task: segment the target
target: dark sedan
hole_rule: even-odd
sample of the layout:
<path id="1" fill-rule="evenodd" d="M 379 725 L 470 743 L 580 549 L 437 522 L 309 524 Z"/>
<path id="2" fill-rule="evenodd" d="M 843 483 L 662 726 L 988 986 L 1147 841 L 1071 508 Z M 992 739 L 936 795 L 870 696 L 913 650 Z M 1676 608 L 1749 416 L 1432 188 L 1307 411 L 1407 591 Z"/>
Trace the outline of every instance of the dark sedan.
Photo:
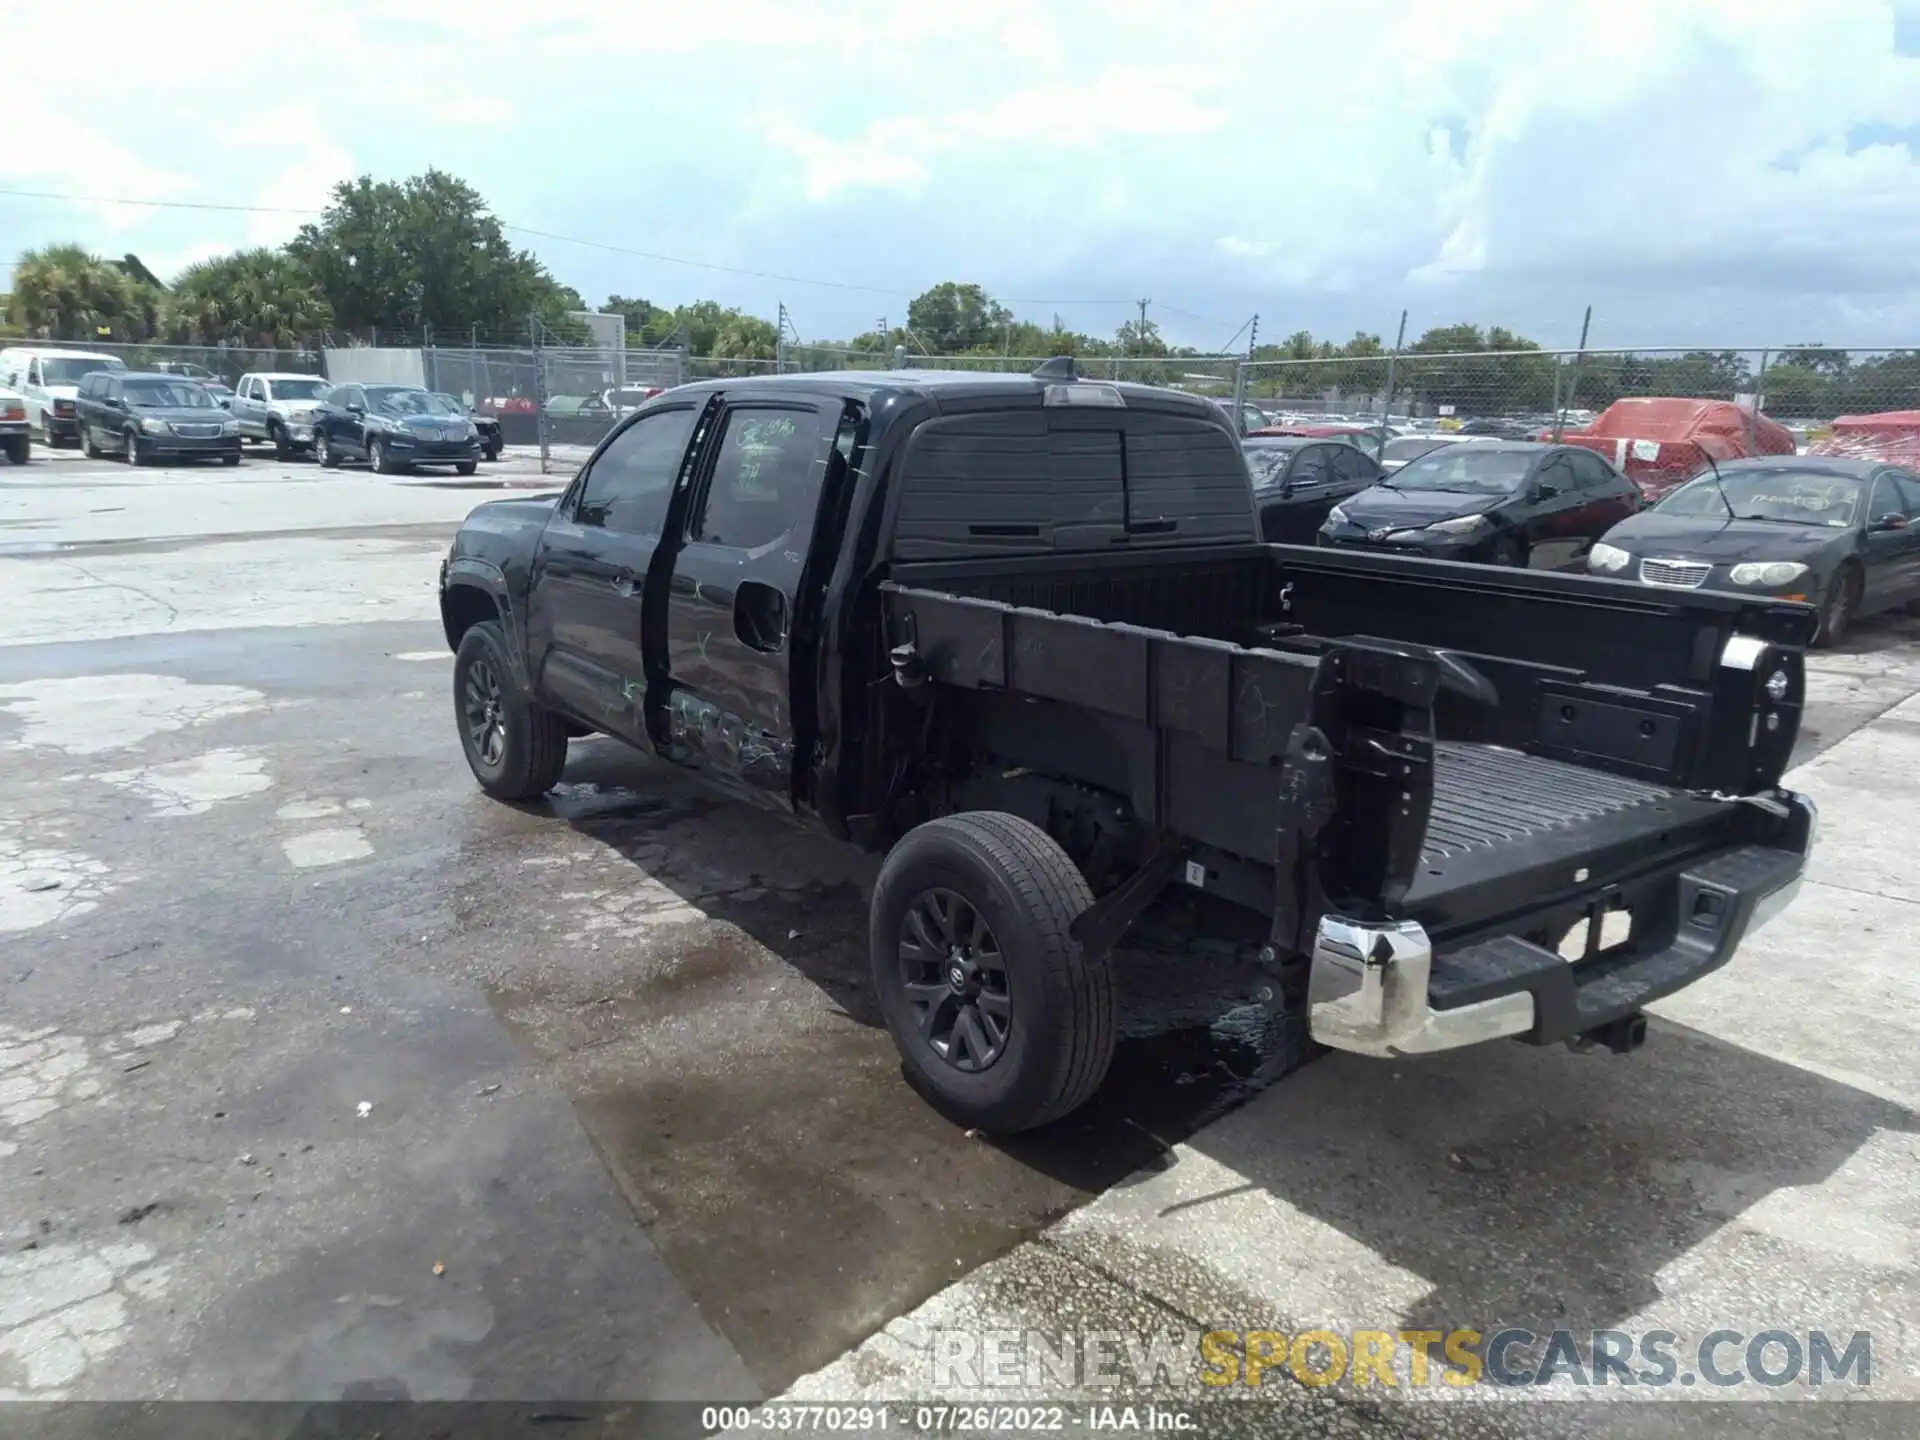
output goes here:
<path id="1" fill-rule="evenodd" d="M 1379 482 L 1384 472 L 1371 456 L 1347 441 L 1275 436 L 1249 436 L 1242 443 L 1252 480 L 1264 538 L 1269 542 L 1310 544 L 1333 506 Z"/>
<path id="2" fill-rule="evenodd" d="M 442 414 L 465 416 L 475 428 L 480 439 L 482 459 L 496 461 L 504 448 L 504 443 L 500 421 L 495 416 L 479 414 L 453 396 L 442 392 L 432 392 L 432 396 Z"/>
<path id="3" fill-rule="evenodd" d="M 452 466 L 460 476 L 474 475 L 481 452 L 481 441 L 474 423 L 462 412 L 449 414 L 432 393 L 412 386 L 344 384 L 331 390 L 314 415 L 314 454 L 321 466 L 332 470 L 348 459 L 363 459 L 379 474 L 405 473 L 421 465 Z"/>
<path id="4" fill-rule="evenodd" d="M 1587 558 L 1590 572 L 1669 589 L 1715 588 L 1815 604 L 1821 615 L 1816 643 L 1833 644 L 1844 638 L 1854 619 L 1900 606 L 1920 609 L 1920 474 L 1882 461 L 1834 457 L 1774 456 L 1728 462 L 1668 494 L 1657 505 L 1608 531 Z"/>
<path id="5" fill-rule="evenodd" d="M 1574 447 L 1504 440 L 1448 445 L 1411 461 L 1380 483 L 1333 508 L 1319 534 L 1321 544 L 1376 549 L 1441 559 L 1544 569 L 1567 569 L 1580 564 L 1595 540 L 1642 507 L 1637 488 L 1597 454 Z"/>
<path id="6" fill-rule="evenodd" d="M 97 371 L 82 378 L 75 401 L 79 435 L 84 453 L 90 458 L 118 454 L 135 466 L 165 458 L 215 459 L 228 466 L 239 465 L 241 444 L 237 425 L 200 381 L 165 373 Z"/>

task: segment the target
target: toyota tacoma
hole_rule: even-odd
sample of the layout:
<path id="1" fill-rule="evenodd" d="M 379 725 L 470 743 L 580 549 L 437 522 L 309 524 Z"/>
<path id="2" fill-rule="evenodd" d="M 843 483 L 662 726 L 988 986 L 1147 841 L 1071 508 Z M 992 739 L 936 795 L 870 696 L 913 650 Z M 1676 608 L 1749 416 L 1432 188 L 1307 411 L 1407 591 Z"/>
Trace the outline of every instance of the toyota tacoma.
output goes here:
<path id="1" fill-rule="evenodd" d="M 885 857 L 870 903 L 869 967 L 881 1010 L 910 1077 L 953 1120 L 990 1131 L 1021 1131 L 1072 1112 L 1099 1087 L 1116 1042 L 1115 945 L 1169 886 L 1216 895 L 1258 978 L 1249 995 L 1275 1012 L 1286 1069 L 1329 1047 L 1377 1057 L 1412 1056 L 1500 1039 L 1630 1051 L 1645 1035 L 1644 1007 L 1721 966 L 1797 889 L 1816 826 L 1813 804 L 1779 785 L 1797 734 L 1814 612 L 1800 604 L 1389 554 L 1264 544 L 1234 421 L 1204 397 L 1083 378 L 1062 359 L 1023 376 L 896 371 L 709 380 L 663 392 L 611 431 L 561 495 L 500 500 L 473 510 L 443 563 L 440 592 L 458 737 L 481 788 L 503 801 L 533 801 L 560 781 L 571 738 L 606 734 Z"/>

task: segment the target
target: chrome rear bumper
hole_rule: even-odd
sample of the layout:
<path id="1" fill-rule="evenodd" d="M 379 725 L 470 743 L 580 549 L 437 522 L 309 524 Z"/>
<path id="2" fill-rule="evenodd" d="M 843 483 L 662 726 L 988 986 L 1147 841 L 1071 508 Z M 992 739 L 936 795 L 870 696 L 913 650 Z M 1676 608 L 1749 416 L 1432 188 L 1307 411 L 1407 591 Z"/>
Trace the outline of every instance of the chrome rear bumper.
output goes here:
<path id="1" fill-rule="evenodd" d="M 1726 963 L 1742 940 L 1783 911 L 1797 894 L 1817 827 L 1817 808 L 1805 795 L 1787 795 L 1787 803 L 1801 813 L 1803 841 L 1790 850 L 1751 845 L 1734 847 L 1674 873 L 1668 914 L 1693 917 L 1664 936 L 1635 937 L 1636 949 L 1574 966 L 1554 953 L 1510 935 L 1449 952 L 1440 962 L 1454 978 L 1468 971 L 1478 977 L 1472 1002 L 1437 1008 L 1432 1002 L 1436 960 L 1430 938 L 1416 920 L 1369 922 L 1328 914 L 1319 923 L 1310 959 L 1308 995 L 1309 1029 L 1315 1041 L 1330 1048 L 1383 1058 L 1451 1050 L 1502 1037 L 1524 1036 L 1538 1044 L 1568 1040 L 1672 993 Z"/>

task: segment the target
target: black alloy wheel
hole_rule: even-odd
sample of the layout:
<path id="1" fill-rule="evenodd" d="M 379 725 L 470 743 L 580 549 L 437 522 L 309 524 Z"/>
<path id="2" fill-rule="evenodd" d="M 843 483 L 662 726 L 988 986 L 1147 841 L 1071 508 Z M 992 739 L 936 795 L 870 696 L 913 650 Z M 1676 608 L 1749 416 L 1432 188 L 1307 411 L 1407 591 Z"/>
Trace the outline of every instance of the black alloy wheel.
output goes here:
<path id="1" fill-rule="evenodd" d="M 921 1037 L 937 1057 L 964 1074 L 986 1071 L 1005 1053 L 1013 1026 L 1012 996 L 1006 962 L 994 933 L 981 912 L 955 891 L 938 886 L 921 892 L 909 905 L 899 931 L 898 954 L 904 992 L 917 1018 Z"/>
<path id="2" fill-rule="evenodd" d="M 504 760 L 507 740 L 503 690 L 500 677 L 489 658 L 475 656 L 467 667 L 463 697 L 463 719 L 474 754 L 488 767 L 499 767 Z"/>

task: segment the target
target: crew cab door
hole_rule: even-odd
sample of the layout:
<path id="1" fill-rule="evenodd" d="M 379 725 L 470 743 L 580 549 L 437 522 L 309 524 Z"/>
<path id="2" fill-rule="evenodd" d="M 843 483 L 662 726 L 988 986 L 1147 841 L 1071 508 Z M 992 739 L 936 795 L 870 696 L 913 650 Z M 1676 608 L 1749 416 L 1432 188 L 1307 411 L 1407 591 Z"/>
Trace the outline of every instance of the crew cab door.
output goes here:
<path id="1" fill-rule="evenodd" d="M 840 401 L 745 392 L 730 393 L 694 479 L 685 511 L 684 533 L 666 589 L 665 683 L 651 698 L 655 727 L 669 757 L 703 769 L 754 799 L 785 809 L 792 804 L 796 739 L 790 669 L 793 626 L 824 482 L 841 416 Z"/>
<path id="2" fill-rule="evenodd" d="M 256 379 L 249 374 L 241 378 L 229 407 L 229 412 L 239 426 L 243 435 L 252 435 L 258 410 L 256 403 Z"/>
<path id="3" fill-rule="evenodd" d="M 529 572 L 527 631 L 529 671 L 540 695 L 598 728 L 642 744 L 650 744 L 645 722 L 647 674 L 644 622 L 650 570 L 664 530 L 670 503 L 701 413 L 699 405 L 682 404 L 651 411 L 605 440 L 570 486 L 541 535 Z"/>

